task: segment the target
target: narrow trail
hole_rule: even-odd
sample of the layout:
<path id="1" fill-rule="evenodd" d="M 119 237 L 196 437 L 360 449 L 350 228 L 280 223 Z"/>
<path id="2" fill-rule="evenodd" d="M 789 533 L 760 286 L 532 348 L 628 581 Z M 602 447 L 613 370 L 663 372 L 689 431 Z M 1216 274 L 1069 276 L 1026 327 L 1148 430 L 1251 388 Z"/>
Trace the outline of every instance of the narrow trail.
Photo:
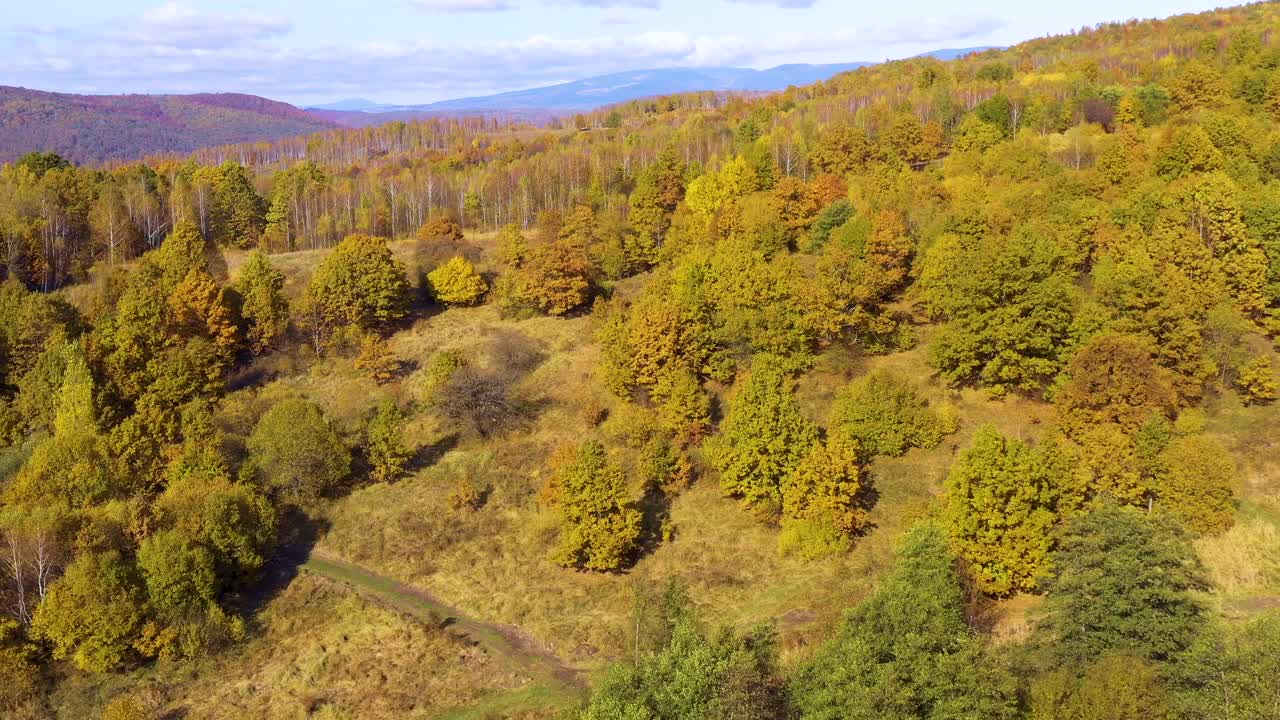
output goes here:
<path id="1" fill-rule="evenodd" d="M 582 671 L 568 665 L 526 632 L 515 626 L 492 623 L 469 617 L 459 610 L 441 601 L 430 593 L 314 549 L 301 567 L 305 571 L 339 582 L 360 593 L 378 600 L 427 623 L 442 627 L 456 636 L 480 645 L 488 651 L 513 663 L 531 676 L 567 693 L 575 693 L 586 686 Z"/>

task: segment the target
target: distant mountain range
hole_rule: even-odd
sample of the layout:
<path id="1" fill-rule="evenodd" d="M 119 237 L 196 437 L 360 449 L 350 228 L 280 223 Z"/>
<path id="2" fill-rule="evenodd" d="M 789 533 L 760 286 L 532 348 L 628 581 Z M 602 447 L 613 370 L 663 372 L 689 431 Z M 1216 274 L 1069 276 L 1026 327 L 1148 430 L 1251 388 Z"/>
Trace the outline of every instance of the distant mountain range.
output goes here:
<path id="1" fill-rule="evenodd" d="M 353 99 L 308 109 L 375 112 L 484 110 L 495 111 L 527 109 L 562 111 L 583 111 L 640 98 L 695 91 L 764 91 L 781 90 L 788 86 L 809 84 L 871 64 L 866 62 L 819 65 L 786 65 L 764 70 L 741 68 L 673 68 L 630 71 L 588 78 L 576 81 L 531 89 L 417 105 L 394 106 Z"/>
<path id="2" fill-rule="evenodd" d="M 643 98 L 695 91 L 777 91 L 793 85 L 806 85 L 829 79 L 839 74 L 874 64 L 870 61 L 838 64 L 788 64 L 764 70 L 745 68 L 673 68 L 630 71 L 588 78 L 571 82 L 524 90 L 423 104 L 398 105 L 382 104 L 362 99 L 348 99 L 307 108 L 323 118 L 345 125 L 361 126 L 382 122 L 390 116 L 397 119 L 446 114 L 525 114 L 564 115 Z M 940 49 L 925 55 L 947 60 L 990 48 Z"/>
<path id="3" fill-rule="evenodd" d="M 335 127 L 335 123 L 293 106 L 252 95 L 232 94 L 163 95 L 74 95 L 0 86 L 0 161 L 11 161 L 32 150 L 56 152 L 76 163 L 135 159 L 148 154 L 171 152 L 185 154 L 203 147 L 260 140 L 268 141 L 310 133 Z"/>
<path id="4" fill-rule="evenodd" d="M 858 62 L 822 65 L 791 64 L 764 70 L 740 68 L 674 68 L 623 72 L 545 87 L 417 105 L 388 105 L 354 98 L 305 109 L 252 95 L 238 94 L 157 95 L 74 95 L 0 86 L 0 162 L 11 161 L 30 151 L 54 151 L 79 164 L 131 159 L 162 152 L 185 154 L 204 147 L 246 142 L 276 140 L 339 127 L 362 127 L 394 121 L 449 115 L 483 115 L 539 123 L 556 117 L 647 97 L 697 91 L 773 92 L 794 85 L 811 84 L 874 63 Z M 991 48 L 942 49 L 926 55 L 946 60 Z"/>

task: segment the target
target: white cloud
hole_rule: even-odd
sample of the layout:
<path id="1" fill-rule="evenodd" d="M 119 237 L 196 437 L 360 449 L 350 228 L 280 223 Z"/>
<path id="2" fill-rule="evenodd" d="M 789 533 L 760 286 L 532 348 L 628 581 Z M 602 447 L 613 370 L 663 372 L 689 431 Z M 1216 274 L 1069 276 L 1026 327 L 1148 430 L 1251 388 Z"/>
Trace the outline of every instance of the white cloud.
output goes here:
<path id="1" fill-rule="evenodd" d="M 288 41 L 293 26 L 287 19 L 254 13 L 208 13 L 172 1 L 132 18 L 122 18 L 99 27 L 57 28 L 41 34 L 13 33 L 11 53 L 0 52 L 0 72 L 9 83 L 68 92 L 136 92 L 167 93 L 239 91 L 302 102 L 356 95 L 421 102 L 531 87 L 628 70 L 683 66 L 766 66 L 784 62 L 877 60 L 887 56 L 903 56 L 983 35 L 999 27 L 998 21 L 981 18 L 941 18 L 889 25 L 751 34 L 668 32 L 627 32 L 625 27 L 597 35 L 563 36 L 540 33 L 514 39 L 464 42 L 441 39 L 371 41 L 355 44 L 300 47 Z M 515 0 L 447 0 L 452 3 L 499 4 Z"/>
<path id="2" fill-rule="evenodd" d="M 285 18 L 257 13 L 243 13 L 227 14 L 202 12 L 176 2 L 170 2 L 143 12 L 138 23 L 123 25 L 108 34 L 121 40 L 149 44 L 161 44 L 180 47 L 205 49 L 238 45 L 251 41 L 270 38 L 290 33 L 293 24 Z"/>
<path id="3" fill-rule="evenodd" d="M 660 0 L 555 0 L 557 4 L 606 9 L 628 8 L 657 10 L 662 6 Z"/>
<path id="4" fill-rule="evenodd" d="M 489 12 L 513 10 L 516 6 L 513 0 L 412 0 L 413 4 L 421 8 L 449 12 Z"/>
<path id="5" fill-rule="evenodd" d="M 727 0 L 728 2 L 738 4 L 765 4 L 787 9 L 806 9 L 814 6 L 817 0 Z"/>

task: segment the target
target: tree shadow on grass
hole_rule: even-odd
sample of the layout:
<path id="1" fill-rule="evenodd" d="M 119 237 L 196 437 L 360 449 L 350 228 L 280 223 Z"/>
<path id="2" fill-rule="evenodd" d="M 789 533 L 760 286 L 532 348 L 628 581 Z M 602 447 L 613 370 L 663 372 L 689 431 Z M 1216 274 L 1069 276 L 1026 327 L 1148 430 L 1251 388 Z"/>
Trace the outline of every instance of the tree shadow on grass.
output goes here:
<path id="1" fill-rule="evenodd" d="M 449 452 L 459 445 L 461 437 L 457 432 L 448 435 L 433 443 L 417 448 L 405 466 L 405 474 L 412 474 L 435 465 Z"/>
<path id="2" fill-rule="evenodd" d="M 257 581 L 226 595 L 226 602 L 229 609 L 247 618 L 256 617 L 259 611 L 288 587 L 310 555 L 312 549 L 328 529 L 328 521 L 310 516 L 302 509 L 293 505 L 285 505 L 280 510 L 277 545 L 275 551 L 265 564 Z"/>

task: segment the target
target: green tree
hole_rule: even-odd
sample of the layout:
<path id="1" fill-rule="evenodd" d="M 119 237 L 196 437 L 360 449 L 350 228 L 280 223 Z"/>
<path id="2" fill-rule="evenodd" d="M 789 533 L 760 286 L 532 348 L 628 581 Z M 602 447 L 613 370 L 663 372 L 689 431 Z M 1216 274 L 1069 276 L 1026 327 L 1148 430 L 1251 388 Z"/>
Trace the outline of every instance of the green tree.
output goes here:
<path id="1" fill-rule="evenodd" d="M 15 714 L 22 708 L 37 698 L 41 683 L 40 670 L 37 660 L 37 648 L 29 643 L 22 637 L 20 623 L 5 618 L 0 621 L 0 711 Z"/>
<path id="2" fill-rule="evenodd" d="M 219 591 L 215 560 L 212 553 L 179 531 L 169 530 L 151 536 L 142 543 L 138 551 L 138 566 L 145 584 L 149 606 L 163 621 L 173 623 L 203 614 L 216 601 Z"/>
<path id="3" fill-rule="evenodd" d="M 641 514 L 636 508 L 625 474 L 619 464 L 609 458 L 603 445 L 598 440 L 588 440 L 572 452 L 571 457 L 562 458 L 561 463 L 542 490 L 542 501 L 560 512 L 562 522 L 560 543 L 554 554 L 555 561 L 564 566 L 600 571 L 617 571 L 629 562 L 635 552 L 641 529 Z"/>
<path id="4" fill-rule="evenodd" d="M 100 433 L 94 400 L 95 386 L 81 343 L 73 342 L 64 345 L 61 351 L 64 370 L 57 395 L 54 399 L 53 436 L 37 445 L 30 458 L 6 491 L 12 500 L 35 504 L 52 504 L 68 508 L 83 508 L 107 500 L 114 490 L 103 438 Z"/>
<path id="5" fill-rule="evenodd" d="M 273 267 L 265 253 L 259 251 L 250 255 L 235 282 L 235 287 L 242 299 L 241 313 L 247 325 L 247 336 L 250 346 L 256 354 L 264 354 L 274 348 L 287 331 L 289 322 L 289 307 L 282 291 L 284 284 L 284 275 Z"/>
<path id="6" fill-rule="evenodd" d="M 839 392 L 833 404 L 828 424 L 830 434 L 856 443 L 858 447 L 869 455 L 900 456 L 912 448 L 932 448 L 942 440 L 942 428 L 936 415 L 919 395 L 915 387 L 909 380 L 887 371 L 874 371 L 848 385 Z"/>
<path id="7" fill-rule="evenodd" d="M 755 356 L 749 373 L 733 396 L 719 434 L 706 443 L 706 452 L 710 463 L 720 474 L 721 486 L 728 494 L 742 498 L 749 504 L 766 510 L 775 509 L 781 504 L 783 484 L 818 440 L 817 428 L 801 414 L 794 392 L 794 384 L 780 358 L 764 354 Z"/>
<path id="8" fill-rule="evenodd" d="M 473 305 L 478 303 L 488 289 L 488 284 L 471 263 L 461 256 L 456 256 L 431 272 L 428 277 L 432 295 L 438 302 L 449 305 Z"/>
<path id="9" fill-rule="evenodd" d="M 1174 440 L 1158 457 L 1160 472 L 1156 486 L 1156 506 L 1170 513 L 1189 529 L 1200 534 L 1213 535 L 1225 532 L 1234 524 L 1233 490 L 1238 481 L 1235 459 L 1220 444 L 1204 436 L 1191 436 Z"/>
<path id="10" fill-rule="evenodd" d="M 221 473 L 192 472 L 180 475 L 172 480 L 155 502 L 154 511 L 157 523 L 199 543 L 211 551 L 217 564 L 219 582 L 224 586 L 244 585 L 255 579 L 275 546 L 277 535 L 277 512 L 270 500 L 253 486 L 233 482 Z"/>
<path id="11" fill-rule="evenodd" d="M 810 452 L 782 483 L 782 532 L 779 539 L 780 549 L 785 553 L 793 551 L 812 559 L 847 550 L 851 537 L 863 531 L 870 523 L 869 511 L 871 502 L 870 482 L 861 463 L 856 443 L 833 437 L 825 443 L 815 444 Z"/>
<path id="12" fill-rule="evenodd" d="M 686 366 L 679 365 L 666 368 L 659 374 L 657 382 L 652 390 L 651 397 L 669 429 L 679 437 L 694 440 L 702 437 L 711 426 L 711 400 L 697 374 Z"/>
<path id="13" fill-rule="evenodd" d="M 686 718 L 713 720 L 768 720 L 787 716 L 786 697 L 776 662 L 776 641 L 772 628 L 759 626 L 742 638 L 727 630 L 708 634 L 701 630 L 691 612 L 683 606 L 670 607 L 670 592 L 658 608 L 656 646 L 627 662 L 611 666 L 593 690 L 589 703 L 575 716 L 580 720 L 617 720 L 621 719 L 678 720 Z"/>
<path id="14" fill-rule="evenodd" d="M 523 263 L 528 251 L 528 243 L 521 231 L 519 226 L 515 224 L 508 224 L 503 227 L 499 234 L 498 241 L 498 255 L 501 263 L 508 268 L 513 269 L 519 268 Z"/>
<path id="15" fill-rule="evenodd" d="M 981 383 L 997 395 L 1012 390 L 1035 391 L 1061 369 L 1063 351 L 1075 310 L 1076 300 L 1066 256 L 1054 240 L 1024 231 L 1005 237 L 990 235 L 977 241 L 959 236 L 945 236 L 934 243 L 925 257 L 920 280 L 922 298 L 932 315 L 950 320 L 941 335 L 930 349 L 930 361 L 950 383 Z"/>
<path id="16" fill-rule="evenodd" d="M 32 635 L 53 644 L 53 656 L 58 659 L 70 659 L 77 668 L 92 672 L 105 672 L 119 668 L 137 657 L 133 648 L 144 620 L 144 593 L 133 567 L 116 552 L 83 554 L 69 565 L 63 576 L 51 585 L 44 600 L 36 610 L 31 627 Z"/>
<path id="17" fill-rule="evenodd" d="M 332 489 L 348 477 L 351 469 L 351 455 L 345 444 L 332 428 L 319 407 L 313 403 L 302 399 L 287 399 L 276 404 L 261 417 L 247 441 L 252 466 L 259 472 L 270 486 L 293 498 L 315 498 Z"/>
<path id="18" fill-rule="evenodd" d="M 955 134 L 953 141 L 953 148 L 959 151 L 972 151 L 985 152 L 1004 140 L 1004 132 L 1000 127 L 984 121 L 974 113 L 965 116 Z"/>
<path id="19" fill-rule="evenodd" d="M 404 415 L 393 401 L 387 400 L 380 404 L 368 422 L 366 433 L 365 453 L 370 467 L 370 479 L 374 482 L 389 482 L 398 478 L 403 473 L 412 453 L 404 444 L 403 435 Z"/>
<path id="20" fill-rule="evenodd" d="M 1176 131 L 1164 141 L 1155 160 L 1155 167 L 1159 175 L 1169 179 L 1175 179 L 1198 173 L 1207 173 L 1220 170 L 1226 162 L 1222 153 L 1213 143 L 1204 129 L 1200 124 L 1193 124 Z"/>
<path id="21" fill-rule="evenodd" d="M 159 285 L 160 291 L 167 295 L 185 278 L 194 270 L 208 272 L 210 268 L 208 255 L 212 252 L 197 226 L 187 221 L 181 221 L 176 224 L 157 250 L 147 256 L 148 262 L 160 272 L 161 280 Z"/>
<path id="22" fill-rule="evenodd" d="M 1275 375 L 1270 359 L 1264 356 L 1251 359 L 1242 365 L 1237 376 L 1236 387 L 1247 404 L 1264 404 L 1275 400 L 1277 396 Z"/>
<path id="23" fill-rule="evenodd" d="M 1171 87 L 1171 95 L 1176 105 L 1183 111 L 1190 111 L 1198 109 L 1211 109 L 1222 106 L 1227 101 L 1227 93 L 1224 81 L 1219 73 L 1207 64 L 1197 60 L 1193 60 L 1185 64 Z"/>
<path id="24" fill-rule="evenodd" d="M 636 268 L 648 267 L 659 261 L 667 233 L 671 226 L 671 218 L 685 194 L 684 179 L 684 165 L 672 149 L 662 153 L 656 162 L 641 171 L 629 199 L 629 220 L 634 233 L 627 241 L 625 248 L 629 264 Z"/>
<path id="25" fill-rule="evenodd" d="M 1038 641 L 1059 665 L 1081 667 L 1110 654 L 1127 654 L 1156 661 L 1168 660 L 1189 648 L 1204 625 L 1204 610 L 1191 593 L 1207 588 L 1200 563 L 1178 526 L 1135 509 L 1105 503 L 1094 511 L 1076 516 L 1065 527 L 1052 558 L 1053 574 L 1044 585 L 1047 594 L 1044 616 L 1037 627 Z"/>
<path id="26" fill-rule="evenodd" d="M 852 203 L 846 198 L 841 198 L 821 210 L 809 230 L 809 240 L 803 249 L 808 252 L 818 252 L 823 249 L 836 230 L 844 225 L 854 217 L 854 209 Z"/>
<path id="27" fill-rule="evenodd" d="M 995 596 L 1036 589 L 1038 579 L 1048 567 L 1049 553 L 1053 546 L 1053 531 L 1058 519 L 1056 492 L 1049 467 L 1038 451 L 1019 441 L 1006 438 L 992 425 L 979 428 L 970 448 L 961 453 L 952 466 L 946 481 L 945 521 L 957 554 L 968 563 L 980 589 Z"/>
<path id="28" fill-rule="evenodd" d="M 213 239 L 219 245 L 246 248 L 256 245 L 266 222 L 267 203 L 257 192 L 246 169 L 235 161 L 228 161 L 217 168 L 213 188 L 213 210 L 209 228 Z"/>
<path id="29" fill-rule="evenodd" d="M 404 317 L 408 310 L 409 289 L 402 263 L 393 258 L 385 240 L 364 235 L 350 235 L 322 260 L 306 289 L 305 297 L 325 320 L 336 326 L 352 325 L 368 331 L 380 329 Z"/>
<path id="30" fill-rule="evenodd" d="M 1030 689 L 1030 717 L 1036 720 L 1161 720 L 1168 717 L 1165 691 L 1162 686 L 1158 666 L 1143 658 L 1121 655 L 1110 655 L 1089 666 L 1078 679 L 1067 669 L 1050 673 L 1035 678 Z"/>
<path id="31" fill-rule="evenodd" d="M 294 249 L 293 236 L 290 225 L 290 218 L 289 211 L 290 201 L 288 193 L 278 188 L 273 194 L 266 214 L 262 238 L 262 244 L 267 251 L 283 252 Z"/>
<path id="32" fill-rule="evenodd" d="M 875 594 L 848 613 L 835 638 L 828 641 L 792 676 L 791 689 L 797 717 L 807 720 L 883 720 L 987 718 L 997 719 L 1017 717 L 1012 683 L 985 654 L 966 623 L 964 592 L 956 573 L 944 531 L 933 525 L 920 525 L 907 532 L 897 550 L 895 567 Z"/>
<path id="33" fill-rule="evenodd" d="M 1231 626 L 1215 626 L 1203 633 L 1189 651 L 1170 667 L 1173 717 L 1188 720 L 1211 717 L 1265 720 L 1275 717 L 1275 709 L 1280 701 L 1280 614 L 1273 610 L 1242 623 Z"/>

